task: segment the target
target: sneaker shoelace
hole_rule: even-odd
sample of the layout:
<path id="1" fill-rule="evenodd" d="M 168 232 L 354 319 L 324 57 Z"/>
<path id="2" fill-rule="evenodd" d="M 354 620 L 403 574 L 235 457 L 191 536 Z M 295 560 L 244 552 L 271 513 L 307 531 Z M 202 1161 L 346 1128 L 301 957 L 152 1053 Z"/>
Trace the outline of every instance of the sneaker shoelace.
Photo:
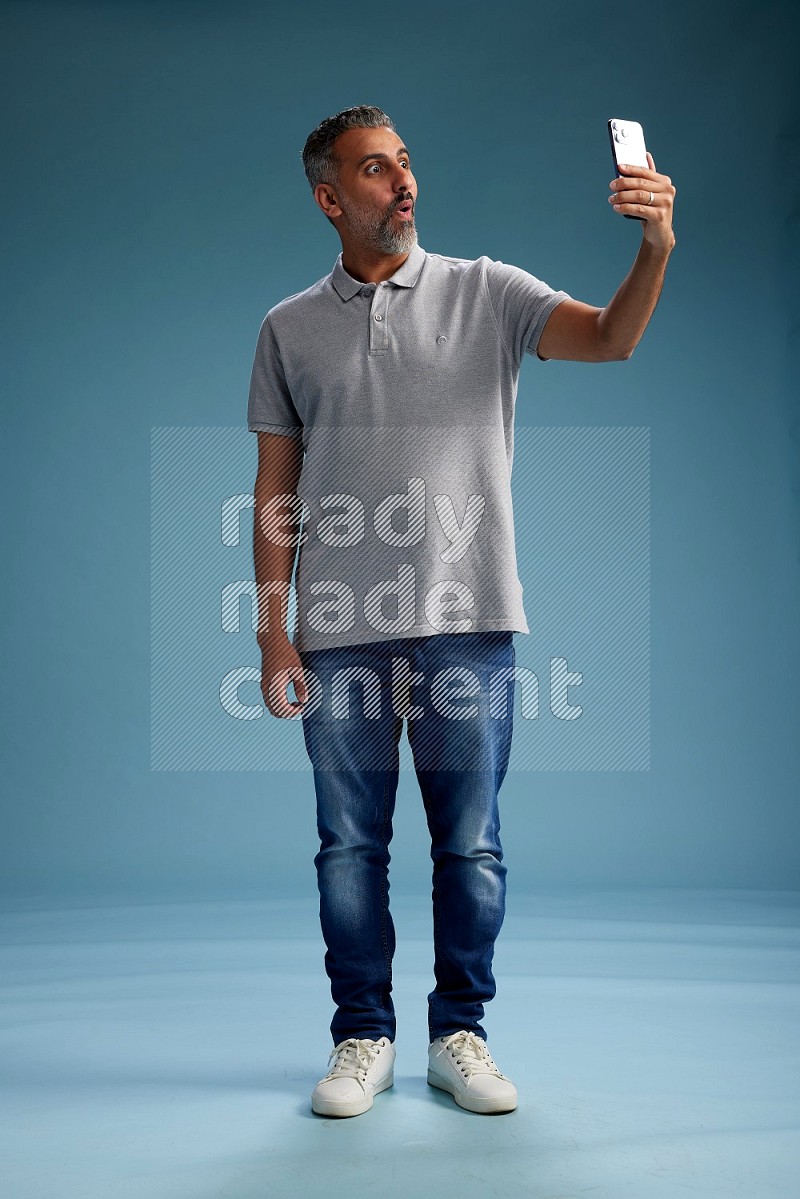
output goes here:
<path id="1" fill-rule="evenodd" d="M 329 1071 L 326 1076 L 326 1080 L 345 1076 L 354 1078 L 363 1085 L 366 1080 L 366 1073 L 380 1051 L 375 1040 L 350 1038 L 334 1047 L 329 1056 Z"/>
<path id="2" fill-rule="evenodd" d="M 450 1052 L 469 1085 L 470 1077 L 477 1074 L 492 1074 L 502 1079 L 506 1079 L 492 1058 L 485 1041 L 474 1032 L 458 1031 L 444 1038 L 439 1053 Z"/>

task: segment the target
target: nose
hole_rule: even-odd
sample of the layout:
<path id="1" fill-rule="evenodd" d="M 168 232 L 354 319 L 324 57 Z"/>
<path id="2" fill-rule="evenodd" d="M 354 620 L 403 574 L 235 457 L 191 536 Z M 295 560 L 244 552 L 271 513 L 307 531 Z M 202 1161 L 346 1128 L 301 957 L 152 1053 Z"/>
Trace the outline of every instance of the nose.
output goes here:
<path id="1" fill-rule="evenodd" d="M 414 181 L 410 168 L 403 168 L 398 163 L 398 177 L 395 184 L 396 189 L 399 196 L 410 197 L 411 193 L 412 185 Z"/>

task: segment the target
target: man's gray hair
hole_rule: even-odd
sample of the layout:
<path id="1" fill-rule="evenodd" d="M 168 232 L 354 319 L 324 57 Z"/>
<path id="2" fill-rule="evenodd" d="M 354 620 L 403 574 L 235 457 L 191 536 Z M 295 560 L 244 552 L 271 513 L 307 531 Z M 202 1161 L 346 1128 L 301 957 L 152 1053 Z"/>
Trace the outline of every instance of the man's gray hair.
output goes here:
<path id="1" fill-rule="evenodd" d="M 361 105 L 346 109 L 323 120 L 307 138 L 302 154 L 304 170 L 312 191 L 321 183 L 338 184 L 340 163 L 334 152 L 334 143 L 340 134 L 352 128 L 379 128 L 386 127 L 396 132 L 394 121 L 378 107 L 367 105 Z"/>

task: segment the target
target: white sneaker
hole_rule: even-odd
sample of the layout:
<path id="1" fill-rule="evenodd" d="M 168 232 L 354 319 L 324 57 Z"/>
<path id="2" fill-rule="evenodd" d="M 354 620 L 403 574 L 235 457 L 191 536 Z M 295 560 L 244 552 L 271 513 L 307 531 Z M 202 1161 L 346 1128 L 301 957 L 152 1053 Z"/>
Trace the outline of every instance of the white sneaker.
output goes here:
<path id="1" fill-rule="evenodd" d="M 462 1108 L 482 1114 L 513 1111 L 517 1106 L 517 1091 L 511 1080 L 501 1073 L 490 1055 L 485 1041 L 474 1032 L 462 1030 L 436 1039 L 429 1045 L 429 1063 L 427 1078 L 429 1084 L 450 1093 Z"/>
<path id="2" fill-rule="evenodd" d="M 392 1043 L 386 1036 L 378 1040 L 349 1038 L 336 1045 L 329 1056 L 329 1073 L 316 1085 L 311 1098 L 312 1110 L 319 1115 L 345 1117 L 358 1115 L 372 1107 L 374 1095 L 393 1086 L 393 1070 L 396 1054 Z"/>

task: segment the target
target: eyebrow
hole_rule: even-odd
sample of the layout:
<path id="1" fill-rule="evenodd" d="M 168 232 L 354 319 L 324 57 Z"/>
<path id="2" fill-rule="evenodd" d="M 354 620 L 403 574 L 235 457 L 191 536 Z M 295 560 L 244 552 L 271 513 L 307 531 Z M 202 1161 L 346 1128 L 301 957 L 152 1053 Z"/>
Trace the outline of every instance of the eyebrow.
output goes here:
<path id="1" fill-rule="evenodd" d="M 369 153 L 360 158 L 356 164 L 356 167 L 358 167 L 370 159 L 386 159 L 390 156 L 382 152 L 376 152 L 374 153 Z M 410 153 L 406 147 L 400 147 L 397 152 L 397 157 L 406 157 L 410 158 Z"/>

